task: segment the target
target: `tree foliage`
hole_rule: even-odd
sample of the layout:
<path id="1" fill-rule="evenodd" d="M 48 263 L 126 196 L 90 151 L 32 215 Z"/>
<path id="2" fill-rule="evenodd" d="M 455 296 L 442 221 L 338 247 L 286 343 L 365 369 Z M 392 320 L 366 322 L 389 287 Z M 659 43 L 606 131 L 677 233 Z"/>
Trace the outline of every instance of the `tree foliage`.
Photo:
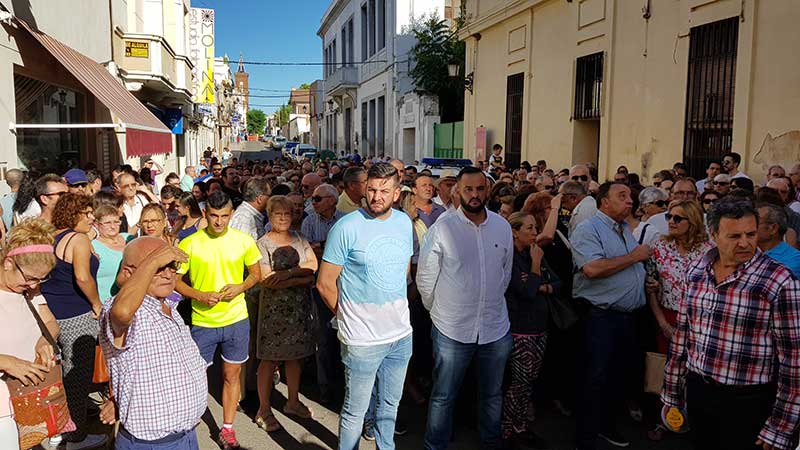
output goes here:
<path id="1" fill-rule="evenodd" d="M 299 89 L 311 89 L 311 85 L 308 83 L 304 83 L 300 85 Z"/>
<path id="2" fill-rule="evenodd" d="M 287 104 L 283 106 L 275 112 L 276 121 L 278 127 L 282 127 L 284 125 L 288 124 L 290 116 L 292 110 L 291 105 L 287 103 Z"/>
<path id="3" fill-rule="evenodd" d="M 413 78 L 418 89 L 438 97 L 440 108 L 440 113 L 443 122 L 463 121 L 464 89 L 465 43 L 458 40 L 457 30 L 451 30 L 445 21 L 433 15 L 413 25 L 412 30 L 417 42 L 410 52 L 414 65 L 409 74 Z M 450 77 L 448 71 L 448 64 L 459 64 L 459 77 Z"/>
<path id="4" fill-rule="evenodd" d="M 249 134 L 263 134 L 265 129 L 266 121 L 266 117 L 265 113 L 261 110 L 257 109 L 250 109 L 247 113 L 247 130 Z"/>

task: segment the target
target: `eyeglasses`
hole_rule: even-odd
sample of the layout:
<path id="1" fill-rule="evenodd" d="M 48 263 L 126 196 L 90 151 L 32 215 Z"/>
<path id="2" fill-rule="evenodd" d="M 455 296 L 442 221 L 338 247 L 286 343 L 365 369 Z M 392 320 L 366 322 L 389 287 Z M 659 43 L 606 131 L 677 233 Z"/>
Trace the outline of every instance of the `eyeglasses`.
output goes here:
<path id="1" fill-rule="evenodd" d="M 545 190 L 552 190 L 554 187 L 554 185 L 544 185 L 543 188 Z"/>
<path id="2" fill-rule="evenodd" d="M 311 198 L 312 202 L 316 203 L 320 202 L 324 199 L 328 198 L 332 198 L 329 196 L 314 196 L 312 197 Z"/>
<path id="3" fill-rule="evenodd" d="M 666 203 L 668 202 L 663 200 L 659 200 L 657 201 L 646 203 L 649 204 L 654 205 L 660 208 L 666 207 L 668 203 Z"/>
<path id="4" fill-rule="evenodd" d="M 666 216 L 665 217 L 668 222 L 673 220 L 675 224 L 679 224 L 683 221 L 686 220 L 690 220 L 686 217 L 685 217 L 678 215 L 668 213 L 664 215 Z"/>
<path id="5" fill-rule="evenodd" d="M 10 258 L 14 264 L 16 268 L 22 276 L 26 284 L 33 286 L 41 284 L 49 280 L 50 279 L 49 275 L 42 278 L 40 278 L 29 276 L 25 273 L 14 259 Z"/>
<path id="6" fill-rule="evenodd" d="M 721 186 L 725 186 L 730 185 L 730 182 L 721 182 L 715 181 L 714 180 L 713 185 Z"/>
<path id="7" fill-rule="evenodd" d="M 589 180 L 589 177 L 586 175 L 581 175 L 579 176 L 572 176 L 571 179 L 573 181 L 584 181 L 584 182 Z"/>
<path id="8" fill-rule="evenodd" d="M 94 217 L 93 210 L 85 210 L 87 211 L 83 211 L 80 213 L 88 218 L 89 216 Z"/>
<path id="9" fill-rule="evenodd" d="M 716 198 L 707 198 L 703 200 L 702 203 L 708 205 L 712 204 L 718 199 Z"/>
<path id="10" fill-rule="evenodd" d="M 97 222 L 98 225 L 107 226 L 118 226 L 121 224 L 121 220 L 110 220 L 112 221 Z"/>

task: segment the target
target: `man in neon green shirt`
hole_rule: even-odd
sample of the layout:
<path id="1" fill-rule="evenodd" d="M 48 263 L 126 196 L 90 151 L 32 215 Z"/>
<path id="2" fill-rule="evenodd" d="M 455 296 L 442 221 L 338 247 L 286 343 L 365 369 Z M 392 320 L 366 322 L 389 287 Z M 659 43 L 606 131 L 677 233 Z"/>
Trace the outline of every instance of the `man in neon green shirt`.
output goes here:
<path id="1" fill-rule="evenodd" d="M 241 367 L 248 359 L 250 327 L 244 293 L 261 280 L 260 260 L 261 254 L 254 240 L 249 234 L 227 227 L 233 212 L 232 202 L 228 195 L 221 191 L 213 194 L 207 199 L 206 210 L 208 226 L 181 241 L 178 247 L 188 255 L 188 262 L 182 264 L 178 272 L 182 277 L 177 280 L 176 289 L 182 295 L 192 299 L 192 325 L 191 332 L 201 354 L 208 364 L 212 364 L 215 351 L 219 345 L 222 354 L 224 383 L 222 395 L 223 423 L 218 442 L 223 450 L 238 449 L 239 445 L 232 426 L 239 400 Z M 245 268 L 249 274 L 245 279 Z"/>

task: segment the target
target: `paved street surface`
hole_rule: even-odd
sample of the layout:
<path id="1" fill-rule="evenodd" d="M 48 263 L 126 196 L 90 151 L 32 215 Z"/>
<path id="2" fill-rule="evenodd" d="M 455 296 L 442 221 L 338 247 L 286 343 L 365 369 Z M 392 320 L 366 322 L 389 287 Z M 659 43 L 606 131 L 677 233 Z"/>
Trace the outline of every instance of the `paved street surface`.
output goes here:
<path id="1" fill-rule="evenodd" d="M 274 409 L 277 418 L 284 427 L 281 431 L 270 434 L 263 432 L 254 425 L 251 418 L 242 412 L 237 413 L 235 427 L 239 441 L 245 449 L 255 450 L 292 449 L 336 449 L 337 437 L 338 415 L 303 396 L 303 401 L 315 412 L 315 419 L 307 421 L 299 419 L 293 420 L 282 414 L 280 408 Z M 574 450 L 573 436 L 574 422 L 570 419 L 555 415 L 551 410 L 540 412 L 540 418 L 536 431 L 550 441 L 552 450 Z M 410 433 L 396 439 L 397 450 L 417 450 L 422 448 L 426 412 L 425 407 L 405 405 L 401 406 L 401 417 L 408 421 Z M 626 427 L 623 431 L 625 436 L 633 440 L 630 449 L 684 450 L 690 448 L 690 444 L 677 436 L 669 436 L 660 443 L 654 443 L 647 440 L 643 426 L 635 426 L 630 420 L 622 422 Z M 449 448 L 453 450 L 476 450 L 480 448 L 477 430 L 469 426 L 463 419 L 456 429 L 456 438 Z M 201 450 L 217 450 L 218 446 L 209 436 L 209 427 L 202 422 L 198 428 L 198 434 Z M 209 407 L 216 420 L 221 423 L 221 407 L 213 397 L 209 395 Z M 281 400 L 278 404 L 282 406 L 286 393 L 286 385 L 282 383 L 277 389 L 281 393 L 274 398 Z M 360 448 L 366 450 L 376 449 L 375 444 L 362 439 Z"/>

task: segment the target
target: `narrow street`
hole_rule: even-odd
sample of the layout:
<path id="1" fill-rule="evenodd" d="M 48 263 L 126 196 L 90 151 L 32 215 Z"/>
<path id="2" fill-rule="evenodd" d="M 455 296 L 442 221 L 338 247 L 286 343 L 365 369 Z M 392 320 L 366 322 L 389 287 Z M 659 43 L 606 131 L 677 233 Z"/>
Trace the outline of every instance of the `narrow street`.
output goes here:
<path id="1" fill-rule="evenodd" d="M 284 429 L 269 435 L 256 427 L 246 412 L 238 411 L 234 426 L 243 449 L 258 450 L 273 450 L 316 449 L 336 450 L 339 415 L 305 396 L 303 400 L 314 412 L 314 420 L 292 419 L 282 413 L 281 409 L 286 397 L 286 385 L 282 382 L 273 396 L 277 406 L 272 410 Z M 559 415 L 549 409 L 542 411 L 540 421 L 535 431 L 549 441 L 553 450 L 573 450 L 574 421 Z M 408 424 L 409 431 L 408 435 L 396 437 L 397 450 L 416 450 L 422 448 L 426 414 L 425 406 L 413 406 L 407 402 L 401 405 L 399 417 Z M 620 418 L 619 423 L 624 426 L 623 431 L 631 441 L 630 450 L 683 450 L 689 448 L 689 442 L 679 436 L 669 435 L 660 443 L 651 442 L 646 437 L 644 425 L 636 425 L 629 419 Z M 480 450 L 478 433 L 474 425 L 468 424 L 466 417 L 456 421 L 454 438 L 450 450 Z M 215 450 L 219 448 L 209 434 L 208 417 L 207 413 L 197 430 L 201 450 Z M 210 394 L 209 409 L 218 422 L 222 413 L 220 403 Z M 371 450 L 376 448 L 375 443 L 362 439 L 360 449 Z"/>

